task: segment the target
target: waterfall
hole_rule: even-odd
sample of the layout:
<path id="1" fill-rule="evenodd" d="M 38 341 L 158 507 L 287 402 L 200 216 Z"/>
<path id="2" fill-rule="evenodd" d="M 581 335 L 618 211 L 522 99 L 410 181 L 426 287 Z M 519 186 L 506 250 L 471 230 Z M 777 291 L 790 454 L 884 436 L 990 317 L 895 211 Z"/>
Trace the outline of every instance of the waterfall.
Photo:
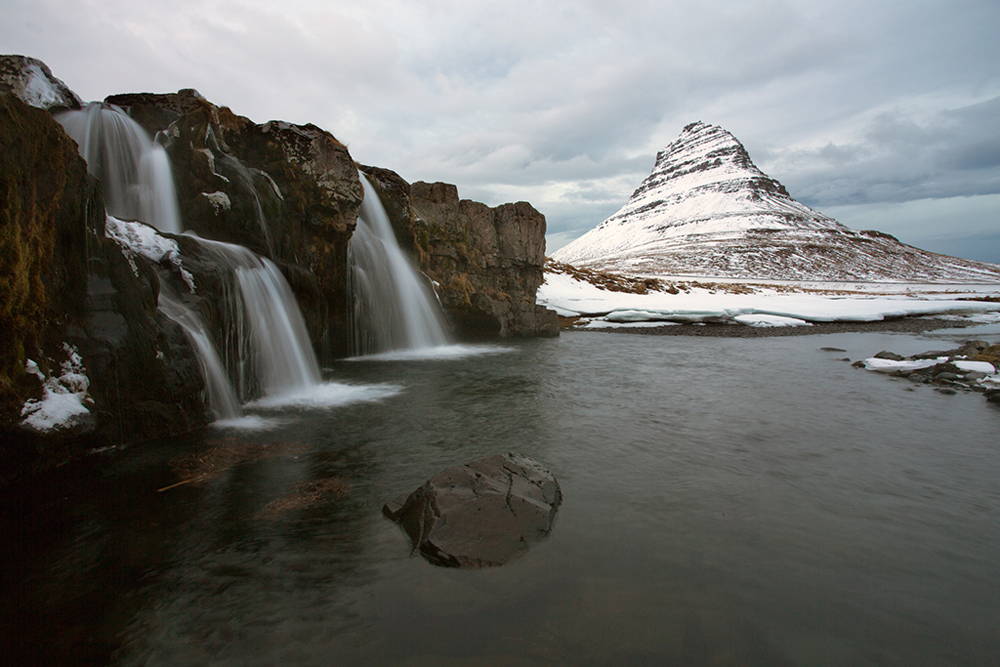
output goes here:
<path id="1" fill-rule="evenodd" d="M 153 143 L 143 129 L 139 126 L 119 108 L 109 104 L 93 102 L 81 109 L 59 113 L 56 118 L 78 145 L 80 153 L 87 163 L 89 173 L 101 181 L 107 213 L 123 220 L 141 220 L 164 232 L 180 233 L 182 227 L 168 158 L 163 147 Z"/>
<path id="2" fill-rule="evenodd" d="M 203 322 L 194 311 L 186 307 L 169 285 L 162 282 L 157 306 L 170 319 L 181 326 L 196 349 L 206 384 L 206 396 L 208 404 L 217 419 L 224 420 L 235 419 L 242 416 L 242 408 L 230 382 L 229 377 Z"/>
<path id="3" fill-rule="evenodd" d="M 287 282 L 273 263 L 241 246 L 194 237 L 213 257 L 217 265 L 233 276 L 222 305 L 224 324 L 223 357 L 236 393 L 243 402 L 264 395 L 280 394 L 306 389 L 320 383 L 320 371 L 300 310 Z"/>
<path id="4" fill-rule="evenodd" d="M 158 304 L 161 312 L 184 329 L 198 356 L 206 383 L 206 400 L 217 419 L 233 419 L 243 415 L 241 403 L 257 398 L 311 389 L 320 383 L 320 371 L 299 307 L 286 280 L 273 263 L 241 246 L 203 239 L 191 234 L 220 270 L 225 294 L 219 306 L 223 329 L 214 336 L 196 310 L 187 305 L 170 283 L 170 275 L 162 272 Z M 180 233 L 182 228 L 168 157 L 162 147 L 154 144 L 142 129 L 118 107 L 93 102 L 81 110 L 61 113 L 57 118 L 77 144 L 90 172 L 101 181 L 108 213 L 118 219 L 143 221 L 164 232 Z M 266 223 L 259 202 L 255 201 L 258 220 L 266 235 Z M 250 173 L 240 165 L 239 175 L 250 181 Z M 161 239 L 176 249 L 175 242 Z M 143 255 L 144 248 L 133 249 Z"/>
<path id="5" fill-rule="evenodd" d="M 425 278 L 419 274 L 397 243 L 391 224 L 374 188 L 363 173 L 359 173 L 364 190 L 364 197 L 356 228 L 348 247 L 349 285 L 353 298 L 354 353 L 362 355 L 399 350 L 413 350 L 444 345 L 449 342 L 443 326 L 438 303 Z"/>

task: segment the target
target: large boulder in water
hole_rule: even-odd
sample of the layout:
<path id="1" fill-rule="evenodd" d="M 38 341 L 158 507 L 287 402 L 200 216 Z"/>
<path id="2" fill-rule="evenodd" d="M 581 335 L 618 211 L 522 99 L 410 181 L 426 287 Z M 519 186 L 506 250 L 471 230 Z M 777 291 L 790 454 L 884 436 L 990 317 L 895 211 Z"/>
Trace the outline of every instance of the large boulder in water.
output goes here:
<path id="1" fill-rule="evenodd" d="M 550 533 L 555 515 L 562 498 L 558 482 L 543 466 L 528 458 L 508 452 L 444 470 L 408 496 L 401 496 L 383 507 L 383 514 L 401 525 L 411 539 L 413 548 L 434 564 L 455 567 L 497 566 L 527 551 L 531 542 L 541 539 Z"/>

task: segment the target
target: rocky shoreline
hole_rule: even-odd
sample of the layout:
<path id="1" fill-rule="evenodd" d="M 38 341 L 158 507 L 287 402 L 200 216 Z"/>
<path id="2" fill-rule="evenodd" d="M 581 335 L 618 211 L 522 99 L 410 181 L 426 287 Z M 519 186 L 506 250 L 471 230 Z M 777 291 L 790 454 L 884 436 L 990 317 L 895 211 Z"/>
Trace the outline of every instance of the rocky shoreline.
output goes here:
<path id="1" fill-rule="evenodd" d="M 969 340 L 958 348 L 944 351 L 934 350 L 905 357 L 890 351 L 882 351 L 867 359 L 855 362 L 853 366 L 908 380 L 916 385 L 933 385 L 938 392 L 946 394 L 969 393 L 974 392 L 983 393 L 989 402 L 1000 404 L 1000 344 L 991 344 L 984 340 Z"/>
<path id="2" fill-rule="evenodd" d="M 875 332 L 915 333 L 948 328 L 965 328 L 979 323 L 932 317 L 904 317 L 877 321 L 846 321 L 814 323 L 810 326 L 756 327 L 735 323 L 691 323 L 656 326 L 612 327 L 564 327 L 564 331 L 575 331 L 651 335 L 694 336 L 729 338 L 750 338 Z"/>

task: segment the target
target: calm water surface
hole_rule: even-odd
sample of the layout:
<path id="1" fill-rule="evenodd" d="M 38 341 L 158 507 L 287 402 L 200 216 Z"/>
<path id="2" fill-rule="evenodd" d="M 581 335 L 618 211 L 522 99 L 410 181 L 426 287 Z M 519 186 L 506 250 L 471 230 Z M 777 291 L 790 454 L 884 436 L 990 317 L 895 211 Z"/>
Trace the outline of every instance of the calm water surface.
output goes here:
<path id="1" fill-rule="evenodd" d="M 56 473 L 42 486 L 3 496 L 3 649 L 18 664 L 235 665 L 993 665 L 1000 653 L 1000 412 L 978 395 L 947 396 L 844 363 L 888 348 L 903 354 L 952 347 L 969 332 L 925 336 L 865 334 L 752 339 L 661 337 L 571 332 L 557 339 L 513 344 L 503 353 L 440 361 L 344 361 L 327 371 L 338 382 L 396 385 L 400 392 L 377 401 L 327 409 L 287 408 L 261 413 L 283 426 L 251 433 L 213 429 L 197 438 L 134 448 L 102 468 Z M 437 568 L 410 553 L 405 535 L 379 512 L 386 499 L 411 491 L 441 469 L 506 450 L 543 462 L 561 482 L 564 498 L 551 536 L 505 567 L 471 571 Z M 156 491 L 179 480 L 169 461 L 209 448 L 259 447 L 263 444 L 285 453 L 230 467 L 209 481 Z M 338 491 L 310 504 L 277 504 L 308 482 L 336 479 Z"/>

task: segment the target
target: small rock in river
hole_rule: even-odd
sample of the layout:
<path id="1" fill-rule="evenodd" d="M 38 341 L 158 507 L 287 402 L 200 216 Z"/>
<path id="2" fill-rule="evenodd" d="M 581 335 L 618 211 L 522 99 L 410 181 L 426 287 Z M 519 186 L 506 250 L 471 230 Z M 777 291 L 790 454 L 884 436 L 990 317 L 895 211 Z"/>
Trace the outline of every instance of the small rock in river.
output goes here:
<path id="1" fill-rule="evenodd" d="M 400 524 L 411 538 L 413 548 L 433 564 L 456 567 L 479 567 L 500 565 L 528 550 L 529 544 L 548 535 L 561 499 L 561 491 L 555 478 L 537 462 L 513 453 L 491 456 L 465 465 L 446 468 L 408 496 L 401 496 L 383 507 L 384 515 Z"/>

